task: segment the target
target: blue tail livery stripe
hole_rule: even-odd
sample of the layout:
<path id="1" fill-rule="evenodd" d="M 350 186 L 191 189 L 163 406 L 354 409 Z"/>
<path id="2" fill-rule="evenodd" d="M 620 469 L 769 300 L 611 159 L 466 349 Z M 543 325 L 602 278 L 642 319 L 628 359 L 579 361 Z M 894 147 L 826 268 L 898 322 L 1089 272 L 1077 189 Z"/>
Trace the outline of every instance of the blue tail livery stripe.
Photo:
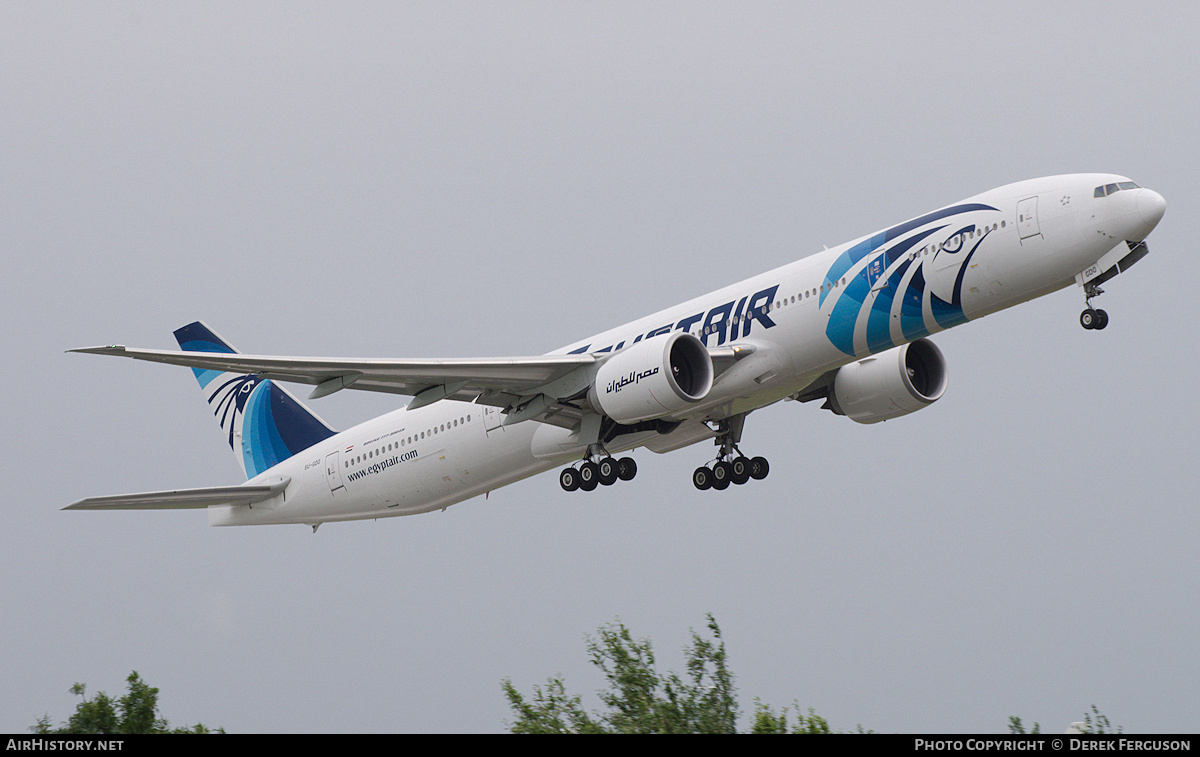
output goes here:
<path id="1" fill-rule="evenodd" d="M 273 381 L 250 374 L 193 369 L 206 401 L 226 433 L 228 441 L 247 477 L 251 478 L 336 433 L 333 429 Z M 223 353 L 236 353 L 233 348 L 201 322 L 195 322 L 176 330 L 174 334 L 182 350 Z"/>

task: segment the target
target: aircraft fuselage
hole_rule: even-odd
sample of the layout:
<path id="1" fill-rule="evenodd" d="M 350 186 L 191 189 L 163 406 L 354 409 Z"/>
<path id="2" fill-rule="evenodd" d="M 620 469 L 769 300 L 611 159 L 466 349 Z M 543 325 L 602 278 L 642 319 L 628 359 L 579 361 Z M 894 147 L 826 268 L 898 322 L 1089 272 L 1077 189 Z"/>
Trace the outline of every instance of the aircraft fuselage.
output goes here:
<path id="1" fill-rule="evenodd" d="M 757 409 L 793 395 L 840 366 L 1066 287 L 1118 245 L 1144 239 L 1163 213 L 1161 196 L 1140 187 L 1097 197 L 1097 187 L 1129 182 L 1126 178 L 1100 173 L 1041 178 L 1004 186 L 750 278 L 566 346 L 552 354 L 617 352 L 642 340 L 677 331 L 692 333 L 710 348 L 732 345 L 751 346 L 755 352 L 716 377 L 708 396 L 671 421 L 715 420 Z M 407 515 L 440 509 L 580 458 L 570 430 L 542 423 L 501 424 L 502 413 L 485 405 L 445 400 L 415 410 L 399 409 L 342 432 L 253 478 L 251 484 L 292 479 L 284 494 L 258 504 L 208 508 L 211 525 L 323 522 Z M 607 445 L 612 452 L 653 442 L 659 433 L 649 430 L 622 435 Z"/>

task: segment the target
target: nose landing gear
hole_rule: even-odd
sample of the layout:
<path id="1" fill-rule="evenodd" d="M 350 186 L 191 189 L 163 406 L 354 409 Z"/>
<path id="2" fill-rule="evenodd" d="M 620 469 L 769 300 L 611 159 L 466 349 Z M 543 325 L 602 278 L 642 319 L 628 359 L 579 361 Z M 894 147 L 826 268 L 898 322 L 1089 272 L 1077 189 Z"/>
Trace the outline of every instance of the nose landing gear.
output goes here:
<path id="1" fill-rule="evenodd" d="M 1105 310 L 1091 308 L 1091 300 L 1104 292 L 1097 284 L 1085 284 L 1085 301 L 1088 307 L 1080 314 L 1080 323 L 1083 328 L 1089 330 L 1103 330 L 1108 324 L 1108 315 Z"/>

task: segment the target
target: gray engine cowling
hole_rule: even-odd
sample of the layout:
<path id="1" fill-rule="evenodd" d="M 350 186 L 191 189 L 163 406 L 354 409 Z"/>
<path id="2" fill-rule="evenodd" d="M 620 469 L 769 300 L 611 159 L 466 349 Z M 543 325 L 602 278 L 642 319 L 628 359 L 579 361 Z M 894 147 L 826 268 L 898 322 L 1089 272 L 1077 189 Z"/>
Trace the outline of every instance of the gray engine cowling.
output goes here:
<path id="1" fill-rule="evenodd" d="M 689 333 L 678 331 L 641 341 L 613 355 L 599 368 L 588 396 L 592 405 L 619 423 L 630 424 L 671 415 L 705 398 L 712 386 L 714 373 L 711 357 L 701 341 Z"/>
<path id="2" fill-rule="evenodd" d="M 941 397 L 948 383 L 947 367 L 942 352 L 932 343 L 924 338 L 844 366 L 838 370 L 829 394 L 830 406 L 833 411 L 846 416 L 859 423 L 869 424 L 905 415 L 928 406 Z"/>

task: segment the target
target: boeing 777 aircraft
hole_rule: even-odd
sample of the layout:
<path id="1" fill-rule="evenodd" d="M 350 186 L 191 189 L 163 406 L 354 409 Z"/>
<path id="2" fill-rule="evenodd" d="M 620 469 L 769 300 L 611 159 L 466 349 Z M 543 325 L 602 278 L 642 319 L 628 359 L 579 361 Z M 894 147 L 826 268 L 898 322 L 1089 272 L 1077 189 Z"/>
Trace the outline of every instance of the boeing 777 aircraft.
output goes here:
<path id="1" fill-rule="evenodd" d="M 406 515 L 440 509 L 558 466 L 563 490 L 590 490 L 636 476 L 633 458 L 613 456 L 642 446 L 660 454 L 714 439 L 717 457 L 692 475 L 696 488 L 720 490 L 768 475 L 766 459 L 744 457 L 739 447 L 747 414 L 784 399 L 824 402 L 823 407 L 860 423 L 875 423 L 914 412 L 940 399 L 948 383 L 944 356 L 927 336 L 1077 283 L 1087 302 L 1079 320 L 1085 329 L 1104 330 L 1109 315 L 1091 305 L 1104 283 L 1148 254 L 1145 239 L 1165 213 L 1164 197 L 1119 175 L 1077 174 L 1035 179 L 1003 186 L 576 342 L 544 356 L 485 359 L 360 359 L 240 355 L 202 322 L 175 331 L 181 352 L 108 346 L 73 350 L 191 367 L 248 480 L 242 485 L 87 498 L 65 509 L 207 508 L 210 525 L 305 524 Z M 315 385 L 310 400 L 348 388 L 413 396 L 407 406 L 338 433 L 292 396 L 279 382 Z"/>

